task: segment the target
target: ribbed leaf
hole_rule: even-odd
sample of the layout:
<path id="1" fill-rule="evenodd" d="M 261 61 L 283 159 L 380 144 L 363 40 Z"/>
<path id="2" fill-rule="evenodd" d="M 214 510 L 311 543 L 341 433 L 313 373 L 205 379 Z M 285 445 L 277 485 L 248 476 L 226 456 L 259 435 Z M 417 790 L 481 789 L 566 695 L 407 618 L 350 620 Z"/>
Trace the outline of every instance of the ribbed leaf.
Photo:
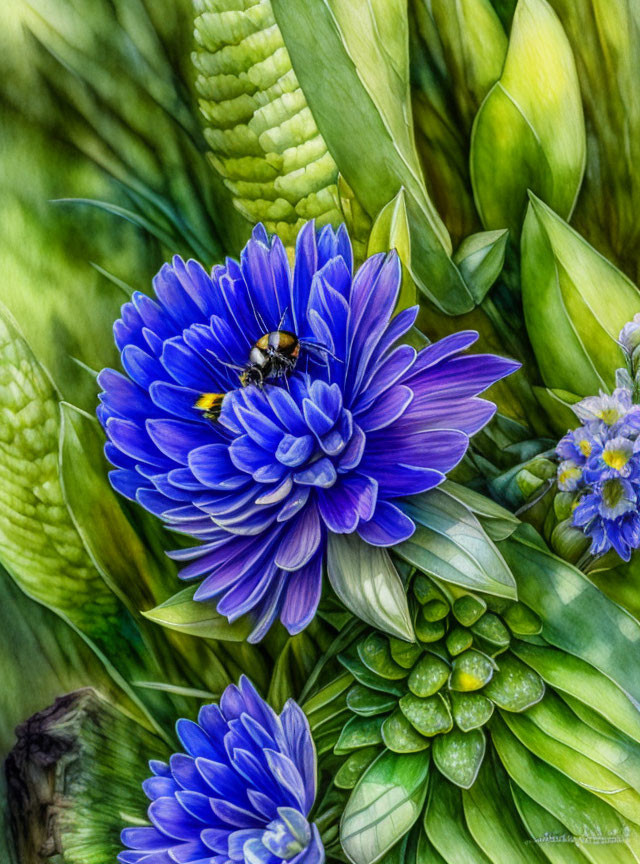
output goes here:
<path id="1" fill-rule="evenodd" d="M 516 599 L 516 583 L 500 552 L 471 511 L 454 497 L 441 490 L 434 490 L 426 494 L 408 499 L 404 505 L 406 513 L 418 523 L 418 528 L 410 539 L 395 547 L 395 551 L 408 562 L 443 581 L 506 598 Z"/>
<path id="2" fill-rule="evenodd" d="M 406 597 L 402 581 L 386 550 L 366 544 L 356 534 L 348 535 L 329 534 L 327 570 L 332 587 L 344 604 L 359 618 L 386 633 L 411 642 L 415 641 Z"/>
<path id="3" fill-rule="evenodd" d="M 356 786 L 346 806 L 341 823 L 341 842 L 344 850 L 353 864 L 374 864 L 407 833 L 416 821 L 422 809 L 426 794 L 430 760 L 422 754 L 396 754 L 386 750 L 368 769 Z"/>
<path id="4" fill-rule="evenodd" d="M 539 199 L 532 196 L 522 236 L 522 288 L 524 312 L 528 331 L 544 382 L 549 388 L 563 390 L 579 396 L 586 396 L 614 386 L 615 370 L 623 364 L 623 356 L 617 341 L 622 326 L 634 316 L 640 306 L 638 291 L 630 281 Z"/>
<path id="5" fill-rule="evenodd" d="M 196 50 L 193 57 L 197 72 L 196 87 L 200 95 L 200 107 L 206 121 L 205 137 L 211 150 L 211 161 L 232 194 L 235 206 L 251 222 L 264 221 L 269 230 L 278 232 L 286 244 L 293 246 L 297 232 L 305 220 L 315 217 L 319 225 L 341 221 L 336 183 L 338 170 L 317 127 L 295 73 L 275 18 L 270 0 L 236 0 L 230 3 L 219 0 L 197 0 L 195 26 Z"/>
<path id="6" fill-rule="evenodd" d="M 514 801 L 521 819 L 529 833 L 533 837 L 542 837 L 546 835 L 553 837 L 561 837 L 566 834 L 566 827 L 550 813 L 532 799 L 517 784 L 511 783 L 511 789 Z M 572 843 L 555 843 L 551 841 L 545 844 L 544 851 L 551 864 L 586 864 L 591 860 Z"/>
<path id="7" fill-rule="evenodd" d="M 463 815 L 461 794 L 459 789 L 434 771 L 431 781 L 427 806 L 424 818 L 424 829 L 431 842 L 449 864 L 456 862 L 469 862 L 469 864 L 488 864 L 489 860 L 470 834 Z"/>
<path id="8" fill-rule="evenodd" d="M 247 637 L 252 628 L 251 622 L 247 617 L 231 623 L 216 611 L 214 603 L 194 601 L 193 596 L 197 586 L 193 586 L 184 589 L 149 611 L 143 613 L 146 618 L 165 627 L 184 633 L 208 639 L 218 639 L 234 642 L 241 642 Z"/>
<path id="9" fill-rule="evenodd" d="M 519 0 L 511 28 L 508 51 L 501 77 L 488 94 L 479 111 L 474 124 L 471 147 L 471 174 L 476 203 L 485 228 L 509 228 L 514 238 L 518 238 L 527 203 L 527 190 L 531 189 L 566 219 L 571 215 L 579 190 L 585 163 L 585 131 L 578 79 L 572 51 L 559 20 L 546 0 Z"/>
<path id="10" fill-rule="evenodd" d="M 406 5 L 400 0 L 360 0 L 348 4 L 330 0 L 273 0 L 273 7 L 296 73 L 314 118 L 341 172 L 372 218 L 404 187 L 411 238 L 411 275 L 418 288 L 447 314 L 458 314 L 473 308 L 473 298 L 451 257 L 451 239 L 426 191 L 412 133 L 409 80 L 408 33 Z"/>

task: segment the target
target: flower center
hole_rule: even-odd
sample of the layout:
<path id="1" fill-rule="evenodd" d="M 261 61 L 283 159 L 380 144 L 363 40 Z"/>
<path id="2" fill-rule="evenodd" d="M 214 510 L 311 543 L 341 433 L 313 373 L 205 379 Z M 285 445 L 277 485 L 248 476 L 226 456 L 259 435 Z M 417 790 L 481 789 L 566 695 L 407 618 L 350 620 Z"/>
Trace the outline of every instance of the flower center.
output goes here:
<path id="1" fill-rule="evenodd" d="M 610 479 L 603 484 L 602 493 L 602 497 L 605 504 L 611 510 L 616 509 L 623 500 L 625 496 L 625 486 L 616 479 Z"/>
<path id="2" fill-rule="evenodd" d="M 612 449 L 610 450 L 605 450 L 602 455 L 602 458 L 606 465 L 617 471 L 621 471 L 626 465 L 629 460 L 630 454 L 621 449 Z"/>
<path id="3" fill-rule="evenodd" d="M 277 812 L 279 817 L 269 823 L 261 839 L 263 846 L 273 855 L 285 861 L 289 861 L 295 857 L 308 846 L 311 840 L 311 831 L 307 820 L 301 812 L 289 807 L 280 807 Z"/>
<path id="4" fill-rule="evenodd" d="M 579 440 L 578 446 L 581 452 L 584 456 L 588 458 L 591 453 L 592 446 L 590 442 L 586 439 Z"/>
<path id="5" fill-rule="evenodd" d="M 597 416 L 606 424 L 610 426 L 616 423 L 621 417 L 621 413 L 617 408 L 613 407 L 604 408 L 597 412 Z"/>

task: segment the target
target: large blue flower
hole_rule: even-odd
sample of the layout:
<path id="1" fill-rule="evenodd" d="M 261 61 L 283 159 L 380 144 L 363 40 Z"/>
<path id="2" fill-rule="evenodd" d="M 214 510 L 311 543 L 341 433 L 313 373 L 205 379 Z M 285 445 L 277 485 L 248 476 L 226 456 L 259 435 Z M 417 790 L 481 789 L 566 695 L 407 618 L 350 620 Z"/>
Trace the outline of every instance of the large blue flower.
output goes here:
<path id="1" fill-rule="evenodd" d="M 219 596 L 218 611 L 233 620 L 252 610 L 256 624 L 251 639 L 260 640 L 278 615 L 291 634 L 307 626 L 318 606 L 327 533 L 357 533 L 368 543 L 387 547 L 411 536 L 415 526 L 395 501 L 437 486 L 466 453 L 468 439 L 492 417 L 496 407 L 476 395 L 518 367 L 514 362 L 490 355 L 461 356 L 478 336 L 471 331 L 454 334 L 417 352 L 401 340 L 414 324 L 417 307 L 393 316 L 401 279 L 401 266 L 395 253 L 374 255 L 352 277 L 352 253 L 346 230 L 324 228 L 317 237 L 311 222 L 299 234 L 293 275 L 282 243 L 257 226 L 238 263 L 231 259 L 208 275 L 198 263 L 175 258 L 153 280 L 158 302 L 136 292 L 113 329 L 127 377 L 110 369 L 102 371 L 100 418 L 108 434 L 107 457 L 118 469 L 110 474 L 114 487 L 162 518 L 173 529 L 200 539 L 202 546 L 172 554 L 178 560 L 191 560 L 181 577 L 205 578 L 194 596 L 201 601 Z M 254 346 L 266 333 L 285 332 L 294 335 L 299 353 L 285 375 L 242 387 L 241 376 Z M 226 394 L 217 419 L 196 407 L 209 392 Z"/>
<path id="2" fill-rule="evenodd" d="M 234 861 L 249 864 L 320 864 L 325 860 L 318 828 L 307 820 L 316 795 L 316 754 L 307 719 L 296 703 L 289 699 L 279 717 L 244 676 L 238 686 L 231 685 L 223 692 L 220 703 L 201 708 L 197 724 L 188 720 L 178 720 L 177 731 L 186 752 L 173 755 L 169 764 L 153 761 L 149 764 L 154 775 L 143 783 L 144 792 L 151 801 L 147 814 L 153 826 L 127 828 L 122 831 L 122 842 L 128 849 L 117 856 L 120 864 L 227 864 Z"/>

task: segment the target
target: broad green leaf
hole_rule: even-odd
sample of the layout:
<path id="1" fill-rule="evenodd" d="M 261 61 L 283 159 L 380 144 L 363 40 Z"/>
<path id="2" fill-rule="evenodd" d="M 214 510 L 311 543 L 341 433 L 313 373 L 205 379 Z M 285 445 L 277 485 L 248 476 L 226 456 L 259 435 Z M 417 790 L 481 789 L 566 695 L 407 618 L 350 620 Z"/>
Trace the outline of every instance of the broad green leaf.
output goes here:
<path id="1" fill-rule="evenodd" d="M 640 75 L 640 11 L 636 3 L 628 0 L 550 0 L 561 21 L 572 47 L 578 67 L 587 123 L 588 155 L 584 183 L 575 217 L 575 226 L 589 241 L 635 280 L 639 278 L 640 225 L 637 218 L 640 196 L 637 168 L 640 161 L 640 101 L 636 84 Z"/>
<path id="2" fill-rule="evenodd" d="M 397 700 L 391 695 L 387 695 L 380 692 L 374 691 L 359 684 L 355 684 L 347 694 L 347 705 L 351 711 L 362 716 L 371 716 L 386 712 L 392 709 L 395 705 Z"/>
<path id="3" fill-rule="evenodd" d="M 519 0 L 511 28 L 508 51 L 501 76 L 486 97 L 475 119 L 471 145 L 471 175 L 476 204 L 485 229 L 509 228 L 514 238 L 519 236 L 527 203 L 527 192 L 530 188 L 565 218 L 569 218 L 574 207 L 584 170 L 586 145 L 584 121 L 575 61 L 568 40 L 556 15 L 546 0 Z"/>
<path id="4" fill-rule="evenodd" d="M 561 837 L 567 833 L 566 826 L 530 797 L 516 784 L 512 782 L 511 787 L 513 799 L 521 819 L 532 838 L 541 837 L 545 835 L 552 837 Z M 545 855 L 552 864 L 588 864 L 590 859 L 573 843 L 558 843 L 550 842 L 545 845 Z"/>
<path id="5" fill-rule="evenodd" d="M 466 789 L 470 788 L 474 783 L 485 755 L 486 739 L 483 730 L 477 729 L 466 732 L 454 729 L 447 734 L 438 736 L 434 741 L 433 750 L 434 763 L 443 775 L 457 786 Z"/>
<path id="6" fill-rule="evenodd" d="M 395 311 L 397 312 L 415 305 L 417 301 L 415 285 L 410 275 L 411 259 L 411 239 L 406 207 L 404 189 L 401 189 L 395 197 L 385 205 L 377 216 L 371 229 L 367 247 L 367 256 L 395 249 L 399 257 L 402 265 L 402 284 Z"/>
<path id="7" fill-rule="evenodd" d="M 559 438 L 571 428 L 575 428 L 578 421 L 571 405 L 579 401 L 579 397 L 574 394 L 559 390 L 554 390 L 542 387 L 534 387 L 533 390 L 538 401 L 546 413 L 552 428 Z"/>
<path id="8" fill-rule="evenodd" d="M 636 702 L 640 702 L 640 667 L 627 659 L 636 655 L 640 647 L 640 624 L 630 615 L 603 595 L 582 573 L 549 552 L 531 527 L 522 525 L 512 537 L 501 543 L 501 550 L 517 578 L 520 599 L 540 617 L 543 623 L 542 635 L 547 642 L 591 664 L 612 680 Z"/>
<path id="9" fill-rule="evenodd" d="M 526 715 L 538 728 L 558 741 L 586 755 L 615 774 L 640 793 L 640 748 L 636 742 L 631 741 L 621 734 L 616 736 L 616 730 L 604 721 L 599 729 L 587 722 L 573 711 L 560 699 L 549 693 L 547 697 L 532 708 Z"/>
<path id="10" fill-rule="evenodd" d="M 360 0 L 348 4 L 332 0 L 273 0 L 274 13 L 310 110 L 323 138 L 346 180 L 372 218 L 404 187 L 411 240 L 411 275 L 419 290 L 447 314 L 459 314 L 473 308 L 474 300 L 451 256 L 452 247 L 449 235 L 426 191 L 412 133 L 408 46 L 408 19 L 406 5 L 400 0 Z"/>
<path id="11" fill-rule="evenodd" d="M 519 636 L 525 636 L 538 635 L 542 629 L 542 623 L 539 617 L 523 603 L 517 603 L 510 606 L 502 612 L 502 618 L 507 624 L 512 633 Z"/>
<path id="12" fill-rule="evenodd" d="M 430 762 L 429 757 L 422 754 L 396 754 L 387 750 L 372 764 L 356 786 L 348 801 L 342 818 L 340 836 L 343 849 L 353 864 L 374 864 L 404 836 L 415 823 L 421 811 L 426 796 Z"/>
<path id="13" fill-rule="evenodd" d="M 114 859 L 121 849 L 120 830 L 142 823 L 146 805 L 141 783 L 149 774 L 148 759 L 167 760 L 171 751 L 163 740 L 152 734 L 93 690 L 87 688 L 61 696 L 54 705 L 28 719 L 18 732 L 18 744 L 9 756 L 6 768 L 12 784 L 10 802 L 12 819 L 17 839 L 17 856 L 20 861 L 34 861 L 33 849 L 51 849 L 67 864 L 103 864 Z M 29 801 L 32 806 L 24 807 L 24 801 Z"/>
<path id="14" fill-rule="evenodd" d="M 357 652 L 349 651 L 339 655 L 339 659 L 342 664 L 353 676 L 356 680 L 364 686 L 383 692 L 401 696 L 404 690 L 401 686 L 372 672 L 360 659 Z"/>
<path id="15" fill-rule="evenodd" d="M 481 232 L 466 237 L 455 252 L 454 259 L 471 291 L 476 303 L 480 304 L 500 274 L 503 268 L 508 238 L 508 230 L 504 229 L 493 231 Z"/>
<path id="16" fill-rule="evenodd" d="M 557 769 L 578 784 L 589 789 L 625 817 L 635 821 L 640 811 L 640 795 L 618 776 L 585 755 L 553 738 L 538 727 L 524 714 L 515 714 L 508 712 L 501 712 L 502 719 L 513 734 L 535 755 Z"/>
<path id="17" fill-rule="evenodd" d="M 443 491 L 435 490 L 428 493 L 408 499 L 404 505 L 406 513 L 418 523 L 417 530 L 411 538 L 395 547 L 395 552 L 422 571 L 434 575 L 440 580 L 509 599 L 516 599 L 516 585 L 512 575 L 500 552 L 472 512 L 455 498 Z"/>
<path id="18" fill-rule="evenodd" d="M 640 712 L 626 694 L 608 677 L 580 658 L 554 648 L 531 645 L 524 642 L 517 642 L 512 647 L 512 651 L 522 660 L 533 668 L 549 684 L 556 690 L 575 698 L 599 713 L 612 724 L 640 744 Z"/>
<path id="19" fill-rule="evenodd" d="M 361 660 L 371 671 L 387 679 L 394 680 L 399 680 L 407 677 L 407 670 L 395 662 L 392 657 L 388 638 L 379 633 L 371 633 L 365 640 L 358 643 L 357 650 Z"/>
<path id="20" fill-rule="evenodd" d="M 413 643 L 414 637 L 406 596 L 402 582 L 387 550 L 367 544 L 355 534 L 339 535 L 331 533 L 328 539 L 327 570 L 330 583 L 340 600 L 358 617 L 380 630 Z"/>
<path id="21" fill-rule="evenodd" d="M 315 217 L 319 225 L 341 222 L 337 185 L 338 169 L 318 128 L 292 66 L 270 0 L 237 3 L 233 6 L 213 0 L 196 0 L 195 32 L 196 48 L 193 59 L 197 74 L 195 84 L 200 97 L 200 108 L 206 123 L 204 135 L 209 146 L 211 163 L 223 179 L 239 212 L 251 223 L 264 222 L 270 231 L 278 232 L 286 245 L 293 246 L 297 232 L 304 221 Z"/>
<path id="22" fill-rule="evenodd" d="M 527 328 L 544 382 L 549 389 L 567 391 L 582 397 L 615 387 L 615 370 L 624 364 L 622 351 L 617 342 L 620 330 L 640 309 L 640 299 L 636 287 L 618 270 L 545 204 L 532 195 L 522 236 L 522 298 Z"/>
<path id="23" fill-rule="evenodd" d="M 559 771 L 531 754 L 509 730 L 498 715 L 491 723 L 492 738 L 503 765 L 518 786 L 528 795 L 563 824 L 572 833 L 580 837 L 624 838 L 625 822 L 618 813 L 593 794 L 565 776 Z M 611 856 L 608 860 L 614 862 L 615 858 Z"/>
<path id="24" fill-rule="evenodd" d="M 471 190 L 468 160 L 469 136 L 473 120 L 482 101 L 501 73 L 507 48 L 507 36 L 489 0 L 460 0 L 454 4 L 446 0 L 417 0 L 411 4 L 410 32 L 411 42 L 413 102 L 417 146 L 422 162 L 429 191 L 456 244 L 461 239 L 480 228 Z"/>
<path id="25" fill-rule="evenodd" d="M 431 780 L 427 805 L 424 820 L 424 829 L 430 840 L 448 863 L 463 862 L 470 864 L 489 864 L 489 860 L 474 840 L 466 824 L 463 812 L 460 789 L 448 781 L 435 771 Z M 431 860 L 427 858 L 419 864 L 426 864 Z"/>
<path id="26" fill-rule="evenodd" d="M 423 698 L 435 694 L 446 682 L 449 676 L 449 666 L 442 659 L 431 654 L 425 654 L 416 664 L 409 675 L 408 682 L 409 690 L 415 695 Z"/>
<path id="27" fill-rule="evenodd" d="M 379 747 L 371 747 L 355 751 L 349 755 L 343 763 L 335 777 L 334 783 L 340 789 L 353 789 L 358 781 L 374 759 L 379 755 Z"/>
<path id="28" fill-rule="evenodd" d="M 504 771 L 495 759 L 490 759 L 488 754 L 472 787 L 462 793 L 464 814 L 468 828 L 473 838 L 493 864 L 538 864 L 545 861 L 543 853 L 536 848 L 535 844 L 528 843 L 528 837 L 514 809 L 513 804 Z"/>
<path id="29" fill-rule="evenodd" d="M 245 640 L 252 628 L 251 620 L 246 616 L 232 623 L 217 612 L 214 603 L 194 601 L 193 596 L 197 586 L 191 586 L 180 591 L 172 597 L 150 610 L 142 613 L 148 619 L 167 628 L 191 635 L 209 639 L 219 639 L 224 641 L 239 642 Z"/>

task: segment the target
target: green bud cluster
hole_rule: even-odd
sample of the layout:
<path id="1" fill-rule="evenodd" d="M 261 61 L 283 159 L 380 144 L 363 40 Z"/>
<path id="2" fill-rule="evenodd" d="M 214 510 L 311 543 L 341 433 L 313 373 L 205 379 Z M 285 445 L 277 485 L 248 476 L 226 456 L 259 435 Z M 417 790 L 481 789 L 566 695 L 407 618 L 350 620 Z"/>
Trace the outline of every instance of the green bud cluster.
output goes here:
<path id="1" fill-rule="evenodd" d="M 435 764 L 446 777 L 464 789 L 472 786 L 484 758 L 486 739 L 483 729 L 497 708 L 512 712 L 522 712 L 541 700 L 546 689 L 540 676 L 509 651 L 513 636 L 532 636 L 540 632 L 540 621 L 524 604 L 487 600 L 452 586 L 442 586 L 421 573 L 413 578 L 410 592 L 416 641 L 410 643 L 373 631 L 339 657 L 341 662 L 357 680 L 347 694 L 346 704 L 353 714 L 344 726 L 334 750 L 339 755 L 349 755 L 336 778 L 337 785 L 349 788 L 382 746 L 398 754 L 432 751 Z"/>

